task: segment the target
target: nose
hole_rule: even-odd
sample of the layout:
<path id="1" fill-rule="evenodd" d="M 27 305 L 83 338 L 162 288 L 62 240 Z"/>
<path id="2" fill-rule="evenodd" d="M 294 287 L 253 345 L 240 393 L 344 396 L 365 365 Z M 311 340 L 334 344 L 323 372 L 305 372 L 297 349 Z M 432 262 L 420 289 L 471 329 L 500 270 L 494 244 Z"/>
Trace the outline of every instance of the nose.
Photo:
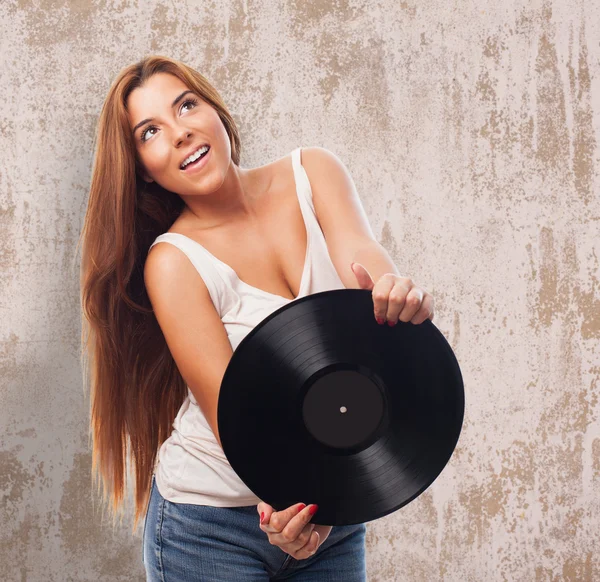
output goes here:
<path id="1" fill-rule="evenodd" d="M 185 128 L 181 128 L 180 130 L 175 132 L 175 145 L 178 146 L 187 138 L 191 137 L 191 132 L 189 129 Z"/>

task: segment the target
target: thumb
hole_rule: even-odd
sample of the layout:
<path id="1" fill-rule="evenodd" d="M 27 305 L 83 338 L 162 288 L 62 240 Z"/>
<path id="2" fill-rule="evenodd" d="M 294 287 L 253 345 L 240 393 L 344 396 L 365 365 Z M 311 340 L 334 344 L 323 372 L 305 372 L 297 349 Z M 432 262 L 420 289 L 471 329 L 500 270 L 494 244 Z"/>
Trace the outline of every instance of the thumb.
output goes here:
<path id="1" fill-rule="evenodd" d="M 274 508 L 268 504 L 262 501 L 260 501 L 257 506 L 257 513 L 261 516 L 261 520 L 262 524 L 269 524 L 270 517 L 274 510 Z"/>
<path id="2" fill-rule="evenodd" d="M 353 262 L 351 265 L 351 268 L 355 275 L 361 289 L 372 290 L 375 284 L 371 276 L 366 268 L 361 264 L 357 262 Z"/>

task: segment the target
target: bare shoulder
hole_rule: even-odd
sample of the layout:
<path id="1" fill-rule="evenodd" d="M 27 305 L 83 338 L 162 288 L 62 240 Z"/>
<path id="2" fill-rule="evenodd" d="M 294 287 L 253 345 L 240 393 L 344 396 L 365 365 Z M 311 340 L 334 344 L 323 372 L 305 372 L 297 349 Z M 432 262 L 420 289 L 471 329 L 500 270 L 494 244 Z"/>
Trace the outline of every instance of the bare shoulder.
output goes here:
<path id="1" fill-rule="evenodd" d="M 321 176 L 327 177 L 327 175 L 333 169 L 343 167 L 341 160 L 329 150 L 325 148 L 317 146 L 301 147 L 300 158 L 300 162 L 309 177 L 310 182 L 319 181 Z M 265 165 L 254 170 L 257 176 L 262 175 L 264 181 L 273 185 L 273 189 L 277 191 L 289 191 L 290 185 L 294 183 L 294 177 L 291 170 L 293 150 L 285 155 L 280 157 Z"/>
<path id="2" fill-rule="evenodd" d="M 201 289 L 208 296 L 208 288 L 189 259 L 180 249 L 169 243 L 158 243 L 150 249 L 144 267 L 144 281 L 149 294 L 160 295 L 176 293 L 180 285 L 193 285 L 196 290 Z"/>
<path id="3" fill-rule="evenodd" d="M 200 274 L 187 256 L 177 247 L 167 242 L 163 242 L 155 245 L 148 254 L 144 268 L 144 281 L 148 296 L 158 319 L 165 321 L 174 317 L 186 317 L 191 310 L 195 310 L 201 315 L 216 313 L 216 309 L 214 305 L 207 286 Z"/>
<path id="4" fill-rule="evenodd" d="M 309 175 L 313 177 L 317 177 L 321 176 L 326 177 L 331 172 L 337 173 L 347 171 L 343 163 L 339 157 L 329 149 L 318 146 L 310 146 L 301 148 L 301 163 Z"/>

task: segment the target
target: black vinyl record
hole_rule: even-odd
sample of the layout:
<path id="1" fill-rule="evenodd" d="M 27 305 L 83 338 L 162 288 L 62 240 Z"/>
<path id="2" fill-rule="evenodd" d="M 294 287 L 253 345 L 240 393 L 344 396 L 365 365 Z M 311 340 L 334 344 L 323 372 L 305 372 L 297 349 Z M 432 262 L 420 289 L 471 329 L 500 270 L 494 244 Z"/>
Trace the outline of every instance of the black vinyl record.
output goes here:
<path id="1" fill-rule="evenodd" d="M 241 341 L 234 352 L 222 380 L 218 404 L 218 428 L 225 455 L 235 472 L 256 496 L 279 511 L 301 502 L 320 506 L 311 523 L 336 526 L 368 522 L 394 512 L 424 492 L 439 475 L 451 457 L 459 437 L 464 417 L 464 388 L 459 365 L 447 340 L 429 319 L 418 325 L 400 321 L 393 327 L 375 322 L 372 292 L 364 289 L 338 289 L 316 293 L 294 300 L 267 316 Z"/>

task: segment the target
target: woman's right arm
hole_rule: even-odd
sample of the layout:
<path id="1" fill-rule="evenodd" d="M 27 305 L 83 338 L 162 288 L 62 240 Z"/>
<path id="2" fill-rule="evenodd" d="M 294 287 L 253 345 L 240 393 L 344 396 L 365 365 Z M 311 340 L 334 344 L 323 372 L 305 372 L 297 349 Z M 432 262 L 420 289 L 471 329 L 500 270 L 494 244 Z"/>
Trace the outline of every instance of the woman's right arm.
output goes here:
<path id="1" fill-rule="evenodd" d="M 225 328 L 213 304 L 205 283 L 185 254 L 171 244 L 165 243 L 155 245 L 148 254 L 144 271 L 146 288 L 159 324 L 178 368 L 196 399 L 222 448 L 218 432 L 217 415 L 218 398 L 222 379 L 233 353 Z M 299 512 L 298 504 L 279 512 L 274 512 L 272 507 L 261 501 L 258 506 L 259 513 L 265 509 L 267 514 L 264 525 L 259 526 L 266 533 L 271 544 L 276 545 L 299 560 L 307 558 L 314 554 L 331 530 L 331 526 L 321 526 L 310 523 L 312 517 L 310 506 Z M 312 530 L 319 528 L 317 533 Z"/>
<path id="2" fill-rule="evenodd" d="M 148 254 L 144 269 L 145 285 L 156 317 L 179 371 L 185 380 L 213 431 L 218 443 L 222 447 L 218 432 L 217 411 L 219 393 L 222 380 L 233 353 L 225 328 L 215 308 L 203 279 L 185 254 L 170 243 L 156 244 Z"/>

